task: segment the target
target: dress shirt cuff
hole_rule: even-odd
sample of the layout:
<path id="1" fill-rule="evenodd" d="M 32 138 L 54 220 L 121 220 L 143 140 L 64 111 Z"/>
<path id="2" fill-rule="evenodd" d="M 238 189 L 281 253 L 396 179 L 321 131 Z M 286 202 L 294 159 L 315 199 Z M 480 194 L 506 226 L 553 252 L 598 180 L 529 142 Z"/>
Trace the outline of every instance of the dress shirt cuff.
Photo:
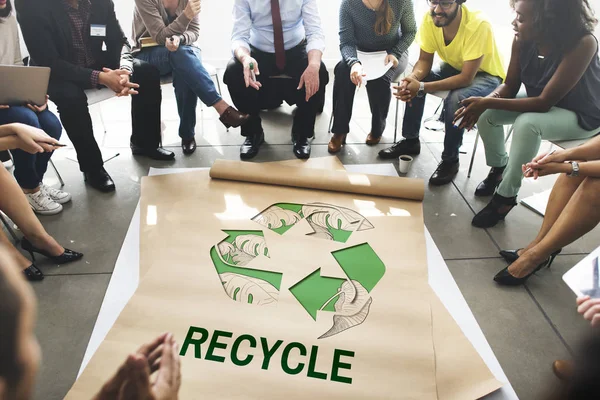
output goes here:
<path id="1" fill-rule="evenodd" d="M 98 87 L 99 83 L 99 76 L 101 72 L 102 71 L 92 70 L 90 80 L 92 88 L 94 88 Z"/>
<path id="2" fill-rule="evenodd" d="M 250 53 L 251 51 L 249 44 L 246 41 L 242 40 L 234 40 L 232 43 L 232 53 L 234 57 L 236 56 L 235 51 L 241 47 L 247 49 Z"/>
<path id="3" fill-rule="evenodd" d="M 312 50 L 318 50 L 322 52 L 320 53 L 324 53 L 325 49 L 325 42 L 323 39 L 319 38 L 317 39 L 308 39 L 306 50 L 308 52 Z"/>

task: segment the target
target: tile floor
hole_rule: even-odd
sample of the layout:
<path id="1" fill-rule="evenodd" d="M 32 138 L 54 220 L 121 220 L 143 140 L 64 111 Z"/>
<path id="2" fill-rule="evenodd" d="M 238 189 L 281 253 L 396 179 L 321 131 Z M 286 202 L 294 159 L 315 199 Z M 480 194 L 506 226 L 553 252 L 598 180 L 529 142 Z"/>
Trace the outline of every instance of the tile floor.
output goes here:
<path id="1" fill-rule="evenodd" d="M 107 157 L 120 154 L 105 165 L 115 181 L 118 190 L 111 194 L 103 194 L 86 187 L 70 150 L 62 150 L 55 155 L 55 161 L 66 183 L 65 189 L 73 193 L 73 200 L 59 216 L 40 217 L 47 230 L 65 245 L 86 253 L 85 260 L 71 265 L 57 267 L 46 260 L 37 263 L 48 277 L 34 287 L 40 303 L 37 331 L 45 358 L 36 386 L 36 399 L 45 400 L 61 399 L 72 385 L 78 370 L 117 257 L 139 197 L 141 177 L 147 174 L 149 167 L 208 167 L 217 158 L 237 160 L 242 140 L 236 128 L 226 132 L 212 109 L 198 108 L 197 138 L 199 147 L 194 155 L 185 158 L 180 150 L 177 132 L 178 119 L 172 87 L 164 86 L 163 120 L 164 124 L 164 145 L 175 151 L 177 156 L 175 162 L 163 163 L 132 157 L 128 148 L 130 131 L 129 100 L 115 98 L 92 107 L 95 134 Z M 588 331 L 588 325 L 575 313 L 574 296 L 561 280 L 562 274 L 599 244 L 600 233 L 598 229 L 566 248 L 550 270 L 541 272 L 530 280 L 526 286 L 517 288 L 499 288 L 492 280 L 493 275 L 506 265 L 498 255 L 500 249 L 522 246 L 535 235 L 542 218 L 521 206 L 512 211 L 505 222 L 492 229 L 482 230 L 470 227 L 471 217 L 486 204 L 473 196 L 475 185 L 487 174 L 482 146 L 478 151 L 473 176 L 467 180 L 466 173 L 474 139 L 474 132 L 465 136 L 465 154 L 461 155 L 461 171 L 453 184 L 443 187 L 427 187 L 424 205 L 425 222 L 519 397 L 524 400 L 537 398 L 551 377 L 551 363 L 555 358 L 568 357 L 580 337 Z M 394 140 L 394 104 L 382 144 L 373 148 L 363 144 L 370 125 L 370 115 L 365 94 L 363 90 L 357 97 L 348 144 L 338 157 L 346 164 L 377 163 L 377 151 Z M 293 159 L 290 141 L 291 107 L 284 106 L 264 117 L 267 144 L 263 146 L 256 162 Z M 422 130 L 423 151 L 416 159 L 408 176 L 427 179 L 436 167 L 441 153 L 443 134 Z M 318 117 L 312 157 L 326 156 L 329 137 L 327 130 L 331 107 L 331 85 L 329 85 L 325 112 Z M 545 178 L 537 182 L 525 182 L 522 194 L 527 195 L 550 188 L 554 179 Z M 440 100 L 430 97 L 425 116 L 433 113 Z M 48 172 L 47 183 L 57 183 L 54 173 Z M 551 145 L 544 142 L 543 149 Z"/>

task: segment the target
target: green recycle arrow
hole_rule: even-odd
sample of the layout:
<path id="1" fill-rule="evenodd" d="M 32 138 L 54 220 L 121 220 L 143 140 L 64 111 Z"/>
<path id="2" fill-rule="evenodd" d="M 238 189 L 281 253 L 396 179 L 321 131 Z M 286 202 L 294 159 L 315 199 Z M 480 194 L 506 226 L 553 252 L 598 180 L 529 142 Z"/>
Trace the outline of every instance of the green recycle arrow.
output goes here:
<path id="1" fill-rule="evenodd" d="M 370 245 L 366 243 L 331 253 L 346 274 L 349 280 L 358 282 L 370 293 L 385 274 L 385 266 Z M 325 305 L 339 290 L 346 279 L 322 277 L 320 268 L 289 289 L 299 302 L 315 321 L 317 316 L 317 311 L 321 310 L 335 312 L 334 303 L 330 302 Z"/>

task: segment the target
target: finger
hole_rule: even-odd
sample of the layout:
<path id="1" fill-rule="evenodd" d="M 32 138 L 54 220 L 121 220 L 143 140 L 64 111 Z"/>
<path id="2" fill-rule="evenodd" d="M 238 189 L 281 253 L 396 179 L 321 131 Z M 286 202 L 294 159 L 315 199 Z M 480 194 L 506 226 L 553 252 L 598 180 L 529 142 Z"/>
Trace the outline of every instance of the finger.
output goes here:
<path id="1" fill-rule="evenodd" d="M 162 355 L 164 348 L 164 343 L 161 343 L 160 345 L 151 352 L 147 358 L 148 358 L 148 364 L 151 366 L 155 364 L 159 359 Z"/>
<path id="2" fill-rule="evenodd" d="M 150 342 L 144 344 L 138 349 L 136 353 L 144 356 L 145 357 L 149 357 L 152 352 L 153 352 L 164 343 L 169 333 L 165 332 L 154 339 Z"/>
<path id="3" fill-rule="evenodd" d="M 253 82 L 251 82 L 251 87 L 252 87 L 257 90 L 259 90 L 262 86 L 263 85 L 259 82 L 255 81 Z"/>
<path id="4" fill-rule="evenodd" d="M 133 356 L 129 355 L 126 361 L 121 364 L 119 368 L 116 372 L 102 387 L 100 391 L 104 396 L 108 396 L 112 394 L 117 392 L 125 381 L 129 376 L 130 369 L 130 365 L 129 358 Z"/>
<path id="5" fill-rule="evenodd" d="M 11 107 L 7 105 L 0 105 L 0 109 L 7 109 Z"/>
<path id="6" fill-rule="evenodd" d="M 250 86 L 250 74 L 249 69 L 245 68 L 244 68 L 243 73 L 244 77 L 244 81 L 247 88 L 248 87 Z"/>
<path id="7" fill-rule="evenodd" d="M 581 314 L 585 314 L 590 308 L 598 304 L 600 304 L 600 299 L 589 299 L 581 304 L 578 308 L 578 312 Z"/>
<path id="8" fill-rule="evenodd" d="M 34 112 L 36 112 L 38 111 L 34 108 L 35 107 L 29 104 L 27 104 L 27 107 Z"/>
<path id="9" fill-rule="evenodd" d="M 260 75 L 260 71 L 258 67 L 258 64 L 254 59 L 255 75 Z"/>
<path id="10" fill-rule="evenodd" d="M 127 76 L 131 75 L 131 72 L 127 70 L 123 69 L 119 69 L 114 71 L 117 72 L 118 75 L 127 75 Z"/>
<path id="11" fill-rule="evenodd" d="M 600 304 L 595 304 L 584 313 L 583 315 L 585 319 L 591 321 L 595 315 L 600 313 Z"/>
<path id="12" fill-rule="evenodd" d="M 600 326 L 600 314 L 596 314 L 592 319 L 591 323 L 592 327 L 596 327 Z"/>
<path id="13" fill-rule="evenodd" d="M 585 296 L 576 298 L 576 302 L 578 306 L 582 304 L 586 301 L 590 299 L 590 296 L 588 295 Z"/>
<path id="14" fill-rule="evenodd" d="M 148 365 L 138 366 L 137 368 L 133 369 L 131 375 L 132 375 L 131 379 L 136 389 L 137 399 L 148 399 L 153 398 L 151 394 L 150 375 Z"/>
<path id="15" fill-rule="evenodd" d="M 44 152 L 47 152 L 50 153 L 54 151 L 57 148 L 52 145 L 45 143 L 39 143 L 39 145 L 43 148 Z"/>
<path id="16" fill-rule="evenodd" d="M 129 88 L 138 89 L 140 87 L 139 84 L 130 82 L 127 82 L 125 85 L 125 87 Z"/>
<path id="17" fill-rule="evenodd" d="M 105 67 L 101 69 L 103 70 L 102 71 L 106 73 L 108 73 L 112 71 L 111 69 Z"/>
<path id="18" fill-rule="evenodd" d="M 162 381 L 170 386 L 172 382 L 173 378 L 173 372 L 175 359 L 173 354 L 174 350 L 174 339 L 172 334 L 169 334 L 165 342 L 159 373 L 157 378 L 157 382 Z"/>
<path id="19" fill-rule="evenodd" d="M 178 388 L 181 382 L 181 365 L 179 351 L 179 347 L 176 341 L 173 339 L 173 376 L 176 387 Z"/>
<path id="20" fill-rule="evenodd" d="M 305 79 L 303 74 L 300 79 L 299 85 L 297 89 L 298 90 L 302 89 L 303 88 L 305 84 Z"/>

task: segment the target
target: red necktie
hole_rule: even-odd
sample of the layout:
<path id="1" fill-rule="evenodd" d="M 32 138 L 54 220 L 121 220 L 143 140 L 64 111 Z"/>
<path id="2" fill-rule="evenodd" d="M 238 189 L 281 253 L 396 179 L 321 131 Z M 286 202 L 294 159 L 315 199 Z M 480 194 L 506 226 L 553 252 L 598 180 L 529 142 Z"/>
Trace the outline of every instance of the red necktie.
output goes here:
<path id="1" fill-rule="evenodd" d="M 286 61 L 285 58 L 285 51 L 284 44 L 282 23 L 280 11 L 279 0 L 271 0 L 271 8 L 273 25 L 274 35 L 274 43 L 275 49 L 276 65 L 280 71 L 284 70 Z"/>

